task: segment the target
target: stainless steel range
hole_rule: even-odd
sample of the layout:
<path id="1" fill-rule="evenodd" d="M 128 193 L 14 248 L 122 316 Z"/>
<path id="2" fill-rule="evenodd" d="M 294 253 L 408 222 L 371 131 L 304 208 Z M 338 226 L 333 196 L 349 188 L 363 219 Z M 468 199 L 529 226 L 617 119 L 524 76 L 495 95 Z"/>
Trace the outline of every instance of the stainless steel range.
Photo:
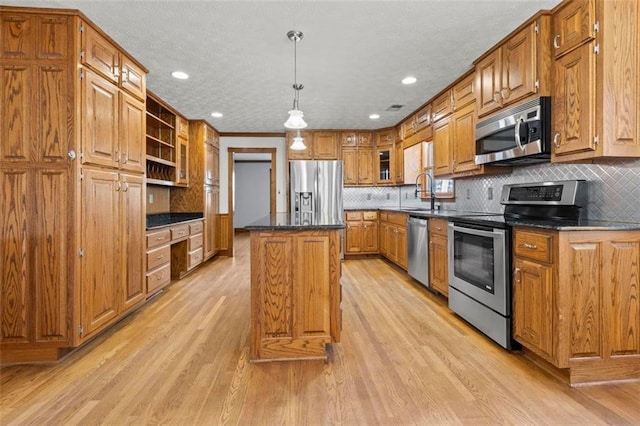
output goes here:
<path id="1" fill-rule="evenodd" d="M 490 214 L 483 216 L 461 216 L 450 218 L 448 228 L 449 248 L 449 307 L 460 316 L 506 349 L 512 349 L 511 296 L 511 226 L 516 225 L 534 225 L 541 221 L 574 221 L 579 219 L 587 200 L 586 182 L 579 180 L 503 185 L 501 203 L 506 206 L 503 214 Z"/>

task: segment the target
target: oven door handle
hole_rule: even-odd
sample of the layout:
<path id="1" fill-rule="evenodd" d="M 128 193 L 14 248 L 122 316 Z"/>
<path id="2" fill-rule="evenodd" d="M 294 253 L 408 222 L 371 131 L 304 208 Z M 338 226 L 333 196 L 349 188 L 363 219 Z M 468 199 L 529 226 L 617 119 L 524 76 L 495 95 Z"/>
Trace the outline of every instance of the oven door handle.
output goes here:
<path id="1" fill-rule="evenodd" d="M 494 238 L 499 237 L 503 234 L 500 232 L 495 230 L 493 231 L 485 231 L 471 228 L 463 227 L 458 226 L 450 224 L 451 229 L 455 232 L 456 231 L 463 233 L 470 234 L 483 237 L 489 237 Z"/>

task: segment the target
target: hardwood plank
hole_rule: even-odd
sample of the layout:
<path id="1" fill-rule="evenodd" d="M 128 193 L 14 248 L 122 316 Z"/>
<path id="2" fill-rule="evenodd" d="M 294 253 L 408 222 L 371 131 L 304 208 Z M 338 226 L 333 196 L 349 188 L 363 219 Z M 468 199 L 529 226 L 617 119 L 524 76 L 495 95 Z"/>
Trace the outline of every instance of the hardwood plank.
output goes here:
<path id="1" fill-rule="evenodd" d="M 637 424 L 640 420 L 640 382 L 572 388 L 518 353 L 506 352 L 449 311 L 445 300 L 419 286 L 398 268 L 378 258 L 346 260 L 343 265 L 343 331 L 341 343 L 330 345 L 327 362 L 308 361 L 249 363 L 250 276 L 248 235 L 236 236 L 234 257 L 207 262 L 112 328 L 56 364 L 9 366 L 0 369 L 0 422 L 4 425 L 41 424 L 284 424 L 288 425 L 433 424 Z"/>

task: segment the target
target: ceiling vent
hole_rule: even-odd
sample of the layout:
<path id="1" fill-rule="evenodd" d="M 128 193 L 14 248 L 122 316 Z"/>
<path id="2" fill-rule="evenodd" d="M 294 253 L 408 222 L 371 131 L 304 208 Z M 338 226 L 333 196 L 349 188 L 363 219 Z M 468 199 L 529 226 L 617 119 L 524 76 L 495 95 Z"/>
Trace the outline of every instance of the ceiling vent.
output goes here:
<path id="1" fill-rule="evenodd" d="M 405 105 L 392 104 L 394 105 L 389 106 L 385 111 L 399 111 Z"/>

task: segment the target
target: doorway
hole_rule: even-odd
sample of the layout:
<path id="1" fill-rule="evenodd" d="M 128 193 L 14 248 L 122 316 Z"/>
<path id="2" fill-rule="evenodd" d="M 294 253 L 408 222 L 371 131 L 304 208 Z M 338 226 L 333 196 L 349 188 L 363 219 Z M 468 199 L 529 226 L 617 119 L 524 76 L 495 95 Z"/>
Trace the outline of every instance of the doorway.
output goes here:
<path id="1" fill-rule="evenodd" d="M 268 176 L 269 199 L 268 204 L 269 213 L 276 213 L 276 148 L 255 148 L 251 147 L 245 148 L 234 148 L 230 147 L 227 149 L 228 155 L 228 203 L 229 221 L 228 225 L 229 245 L 229 255 L 233 257 L 233 243 L 235 228 L 236 187 L 235 183 L 236 169 L 235 165 L 237 156 L 242 156 L 244 161 L 252 161 L 252 157 L 256 161 L 268 161 L 270 172 Z"/>

